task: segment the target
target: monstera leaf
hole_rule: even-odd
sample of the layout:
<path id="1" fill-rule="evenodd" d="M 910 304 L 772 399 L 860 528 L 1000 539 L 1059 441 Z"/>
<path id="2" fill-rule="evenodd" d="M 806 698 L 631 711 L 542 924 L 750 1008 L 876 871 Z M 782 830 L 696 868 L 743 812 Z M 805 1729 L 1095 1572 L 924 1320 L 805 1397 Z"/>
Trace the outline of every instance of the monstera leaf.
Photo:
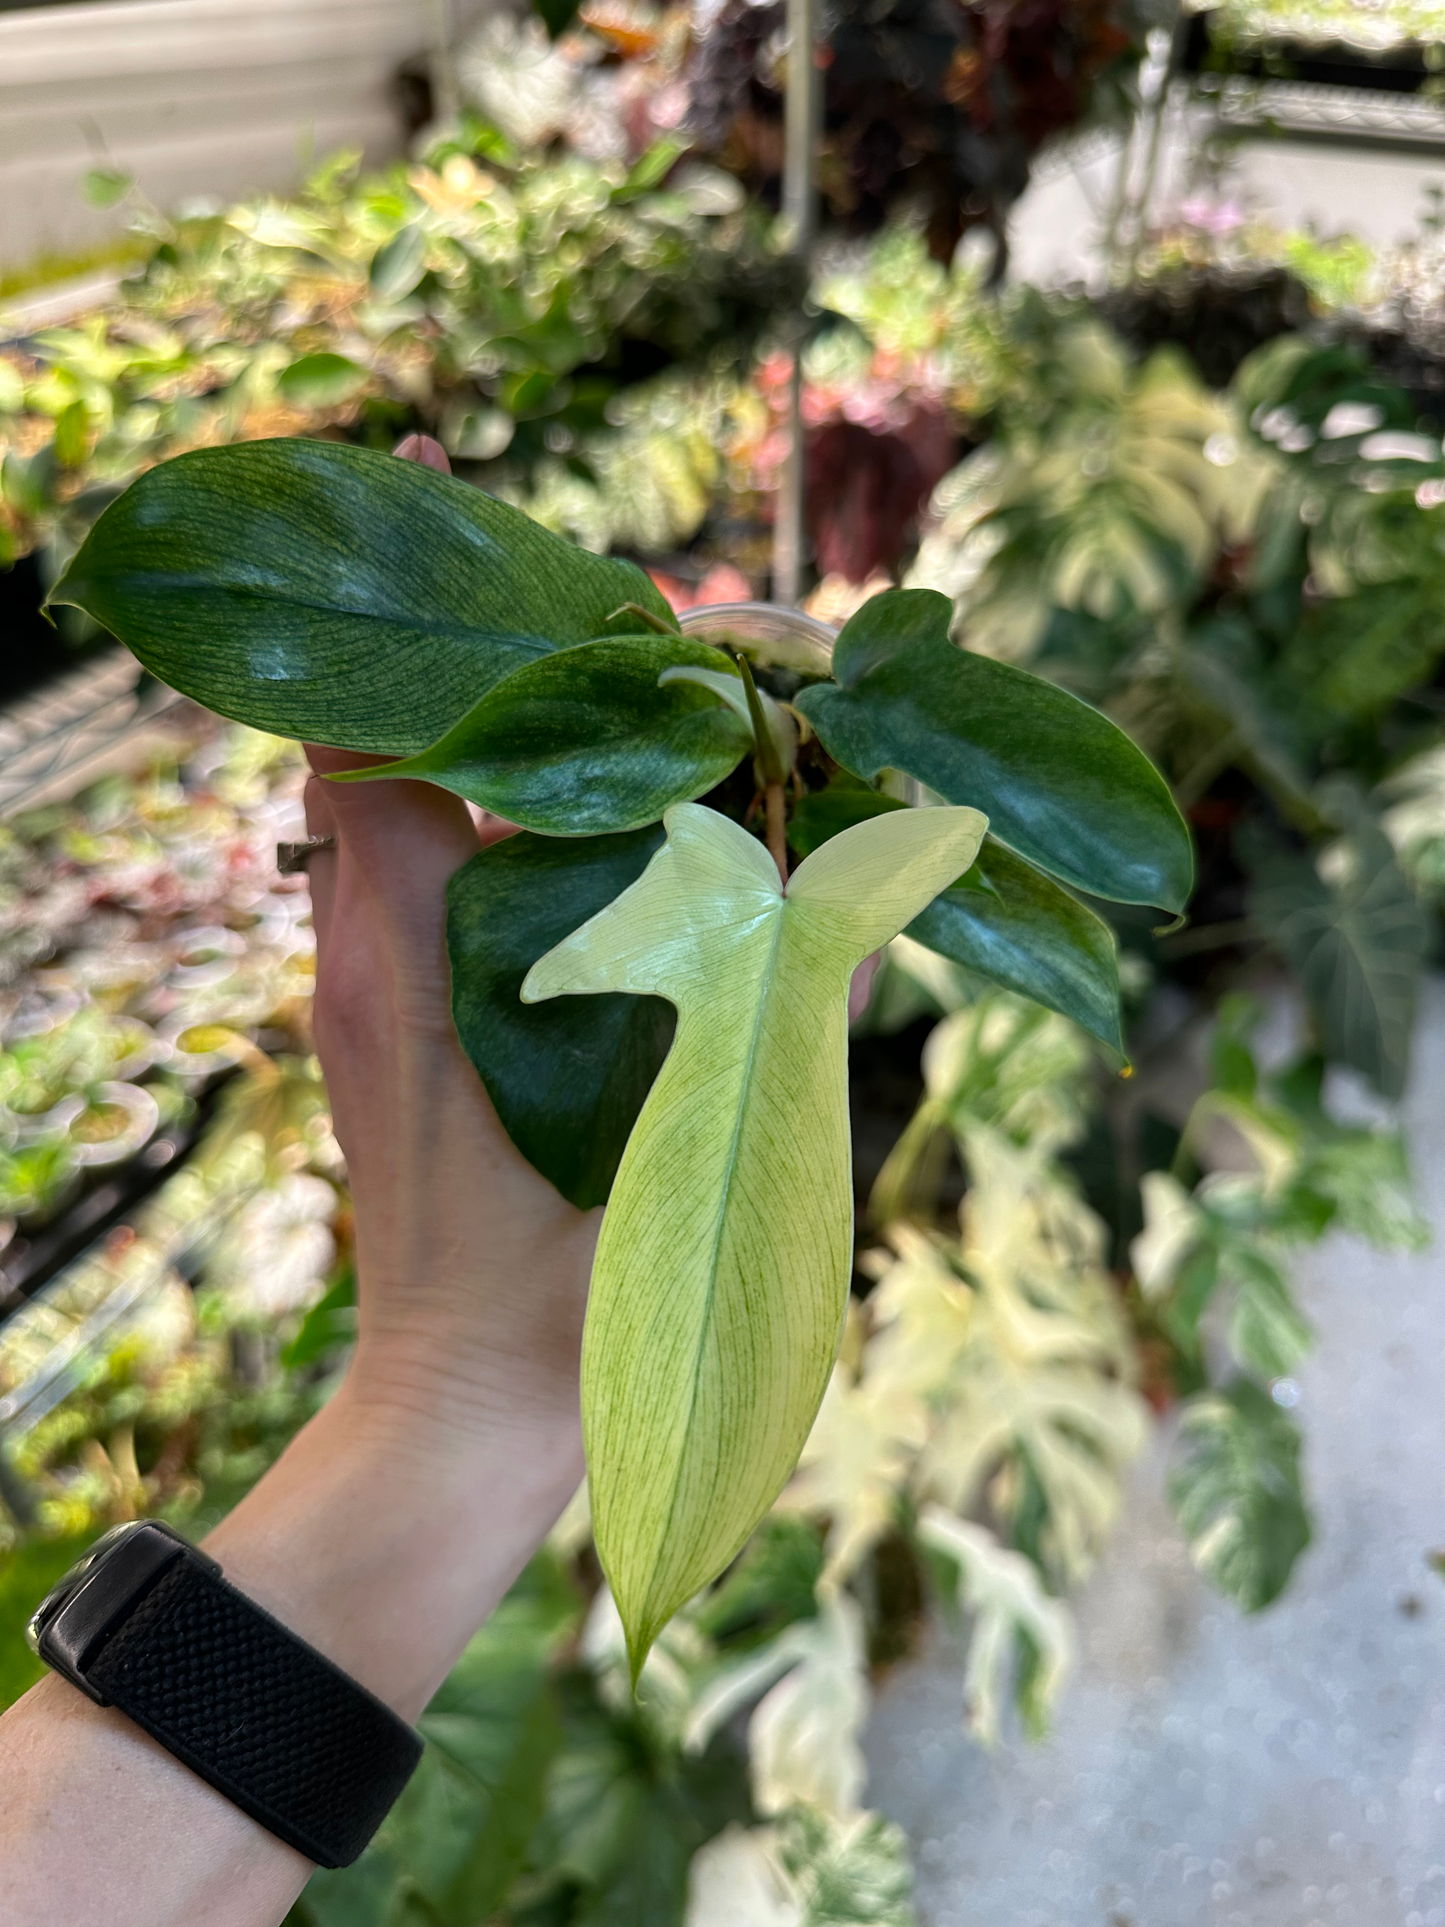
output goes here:
<path id="1" fill-rule="evenodd" d="M 634 604 L 661 625 L 676 626 L 669 607 L 642 569 L 583 551 L 477 489 L 417 463 L 331 442 L 278 439 L 189 452 L 144 474 L 103 513 L 49 598 L 80 607 L 129 646 L 155 676 L 221 714 L 278 734 L 365 751 L 409 756 L 435 740 L 519 665 L 576 643 L 639 628 Z"/>
<path id="2" fill-rule="evenodd" d="M 960 649 L 949 639 L 952 605 L 934 590 L 889 591 L 866 602 L 840 633 L 833 656 L 834 682 L 802 690 L 796 701 L 835 760 L 866 781 L 889 767 L 907 773 L 948 801 L 984 810 L 994 837 L 1063 881 L 1102 898 L 1182 910 L 1193 886 L 1193 861 L 1188 831 L 1161 776 L 1134 743 L 1108 719 L 1074 696 L 1015 667 Z"/>
<path id="3" fill-rule="evenodd" d="M 823 1395 L 841 1331 L 851 1262 L 852 1209 L 846 1102 L 846 993 L 852 969 L 973 863 L 986 821 L 970 808 L 899 811 L 856 826 L 804 861 L 784 889 L 764 848 L 729 818 L 683 803 L 664 818 L 669 839 L 638 882 L 531 968 L 523 1000 L 616 991 L 665 996 L 678 1007 L 678 1035 L 624 1152 L 599 1240 L 583 1344 L 583 1413 L 597 1545 L 628 1634 L 634 1676 L 667 1618 L 732 1559 L 793 1468 Z"/>
<path id="4" fill-rule="evenodd" d="M 1300 1434 L 1291 1416 L 1252 1380 L 1241 1378 L 1223 1390 L 1199 1394 L 1184 1404 L 1179 1431 L 1180 1460 L 1169 1480 L 1169 1495 L 1196 1566 L 1215 1588 L 1246 1611 L 1258 1611 L 1279 1596 L 1297 1559 L 1311 1539 L 1311 1525 L 1300 1482 Z"/>
<path id="5" fill-rule="evenodd" d="M 1363 1072 L 1389 1097 L 1401 1095 L 1408 1065 L 1420 974 L 1429 943 L 1429 930 L 1424 911 L 1399 865 L 1386 835 L 1373 824 L 1360 822 L 1344 846 L 1348 866 L 1343 876 L 1326 881 L 1310 861 L 1279 851 L 1266 858 L 1256 869 L 1251 907 L 1260 926 L 1296 970 L 1316 1016 L 1327 1053 Z"/>

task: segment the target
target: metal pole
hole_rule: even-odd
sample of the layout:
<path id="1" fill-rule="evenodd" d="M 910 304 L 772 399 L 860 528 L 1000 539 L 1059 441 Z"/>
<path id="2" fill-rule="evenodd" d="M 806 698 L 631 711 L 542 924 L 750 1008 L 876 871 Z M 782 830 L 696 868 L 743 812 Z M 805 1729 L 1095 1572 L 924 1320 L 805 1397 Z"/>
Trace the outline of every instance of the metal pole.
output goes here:
<path id="1" fill-rule="evenodd" d="M 817 228 L 816 143 L 820 117 L 821 91 L 815 57 L 819 0 L 787 0 L 788 54 L 782 215 L 787 248 L 805 275 Z M 788 334 L 792 357 L 789 403 L 789 440 L 777 499 L 773 556 L 773 598 L 780 603 L 795 604 L 801 595 L 806 557 L 806 485 L 802 406 L 802 362 L 807 330 L 806 316 L 800 311 L 791 316 Z"/>

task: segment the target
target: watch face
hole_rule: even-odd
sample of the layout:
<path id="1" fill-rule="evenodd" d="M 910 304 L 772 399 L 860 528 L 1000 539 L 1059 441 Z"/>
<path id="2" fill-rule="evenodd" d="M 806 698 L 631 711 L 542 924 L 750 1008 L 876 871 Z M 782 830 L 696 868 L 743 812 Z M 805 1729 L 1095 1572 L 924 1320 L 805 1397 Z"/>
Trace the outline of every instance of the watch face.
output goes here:
<path id="1" fill-rule="evenodd" d="M 47 1625 L 76 1587 L 113 1546 L 136 1529 L 136 1522 L 128 1522 L 109 1529 L 101 1535 L 45 1596 L 31 1617 L 26 1628 L 26 1640 L 32 1651 L 39 1656 L 41 1639 Z"/>

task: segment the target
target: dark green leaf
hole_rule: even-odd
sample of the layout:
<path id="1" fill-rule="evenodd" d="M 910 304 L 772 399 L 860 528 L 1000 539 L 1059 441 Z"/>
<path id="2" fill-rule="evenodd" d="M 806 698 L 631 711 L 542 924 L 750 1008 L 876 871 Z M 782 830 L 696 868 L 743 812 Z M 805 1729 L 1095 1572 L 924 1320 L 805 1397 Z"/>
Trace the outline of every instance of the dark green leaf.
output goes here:
<path id="1" fill-rule="evenodd" d="M 889 766 L 913 776 L 951 803 L 971 805 L 987 813 L 995 837 L 1068 883 L 1103 898 L 1182 910 L 1192 889 L 1193 865 L 1188 832 L 1158 771 L 1120 729 L 1078 698 L 1019 669 L 959 648 L 948 638 L 951 604 L 935 591 L 889 591 L 866 602 L 841 632 L 833 657 L 837 685 L 817 683 L 796 698 L 833 758 L 867 781 Z"/>
<path id="2" fill-rule="evenodd" d="M 787 842 L 799 856 L 806 857 L 830 839 L 856 824 L 878 814 L 906 807 L 904 803 L 863 787 L 836 783 L 823 790 L 806 794 L 796 805 L 787 829 Z"/>
<path id="3" fill-rule="evenodd" d="M 550 37 L 555 40 L 569 27 L 577 13 L 579 0 L 532 0 L 533 8 L 547 28 Z"/>
<path id="4" fill-rule="evenodd" d="M 1224 1390 L 1201 1393 L 1184 1403 L 1180 1429 L 1181 1458 L 1169 1481 L 1170 1498 L 1196 1565 L 1215 1588 L 1246 1611 L 1257 1611 L 1280 1595 L 1296 1560 L 1311 1539 L 1311 1526 L 1301 1487 L 1299 1432 L 1292 1419 L 1256 1384 L 1242 1377 Z"/>
<path id="5" fill-rule="evenodd" d="M 689 1865 L 699 1840 L 691 1818 L 675 1791 L 664 1785 L 648 1786 L 632 1804 L 628 1829 L 619 1844 L 620 1850 L 608 1877 L 584 1897 L 573 1920 L 578 1927 L 682 1927 L 686 1909 Z"/>
<path id="6" fill-rule="evenodd" d="M 1349 874 L 1338 884 L 1325 883 L 1310 860 L 1281 852 L 1268 857 L 1257 869 L 1251 909 L 1260 926 L 1294 968 L 1318 1020 L 1327 1054 L 1365 1073 L 1388 1096 L 1399 1096 L 1404 1084 L 1421 970 L 1428 944 L 1427 919 L 1381 830 L 1363 822 L 1348 840 Z"/>
<path id="7" fill-rule="evenodd" d="M 713 1640 L 753 1640 L 769 1637 L 796 1620 L 817 1616 L 817 1588 L 824 1566 L 824 1546 L 817 1530 L 804 1519 L 776 1513 L 765 1518 L 734 1567 L 697 1609 L 697 1623 Z"/>
<path id="8" fill-rule="evenodd" d="M 277 733 L 363 751 L 407 755 L 427 747 L 519 664 L 629 626 L 609 619 L 625 602 L 639 603 L 673 626 L 671 611 L 648 577 L 634 565 L 584 552 L 469 485 L 424 466 L 340 443 L 282 439 L 191 452 L 145 473 L 102 515 L 50 598 L 81 607 L 131 648 L 156 676 L 219 713 Z"/>
<path id="9" fill-rule="evenodd" d="M 419 756 L 337 778 L 348 782 L 423 777 L 523 827 L 554 836 L 584 836 L 635 829 L 658 820 L 669 804 L 697 797 L 721 782 L 753 746 L 748 725 L 710 690 L 688 681 L 658 682 L 665 670 L 684 665 L 713 670 L 726 660 L 714 649 L 678 636 L 650 635 L 595 641 L 527 663 L 493 688 L 454 728 Z"/>
<path id="10" fill-rule="evenodd" d="M 990 888 L 953 887 L 939 896 L 908 928 L 906 934 L 944 956 L 1067 1017 L 1122 1054 L 1123 1048 L 1116 942 L 1108 925 L 1059 885 L 992 838 L 987 839 L 973 870 Z"/>
<path id="11" fill-rule="evenodd" d="M 289 364 L 277 378 L 277 388 L 283 400 L 295 407 L 323 409 L 341 404 L 357 393 L 369 379 L 367 371 L 349 358 L 333 351 L 319 351 L 301 357 Z"/>
<path id="12" fill-rule="evenodd" d="M 482 1077 L 503 1124 L 523 1154 L 572 1202 L 585 1209 L 605 1202 L 627 1138 L 670 1045 L 675 1023 L 674 1008 L 662 999 L 616 994 L 522 1005 L 519 986 L 533 962 L 637 879 L 663 840 L 660 826 L 616 836 L 564 841 L 521 833 L 478 854 L 452 878 L 448 888 L 448 940 L 453 976 L 453 1013 L 462 1044 Z"/>

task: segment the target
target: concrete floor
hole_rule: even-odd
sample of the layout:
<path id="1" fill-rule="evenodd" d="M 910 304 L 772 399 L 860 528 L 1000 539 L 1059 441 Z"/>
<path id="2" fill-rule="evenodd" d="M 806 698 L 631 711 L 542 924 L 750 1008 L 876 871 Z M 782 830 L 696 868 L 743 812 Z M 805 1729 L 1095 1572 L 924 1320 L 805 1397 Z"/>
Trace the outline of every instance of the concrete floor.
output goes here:
<path id="1" fill-rule="evenodd" d="M 1140 1468 L 1122 1528 L 1078 1605 L 1081 1655 L 1051 1738 L 1037 1747 L 1015 1740 L 990 1757 L 959 1730 L 959 1664 L 941 1642 L 884 1687 L 870 1733 L 870 1800 L 906 1825 L 915 1843 L 920 1920 L 934 1927 L 1445 1927 L 1445 1583 L 1426 1562 L 1445 1534 L 1445 985 L 1429 993 L 1408 1113 L 1420 1201 L 1438 1228 L 1435 1248 L 1417 1256 L 1384 1254 L 1338 1239 L 1311 1253 L 1301 1270 L 1302 1298 L 1318 1329 L 1318 1347 L 1297 1374 L 1317 1537 L 1280 1603 L 1249 1620 L 1211 1595 L 1189 1566 L 1164 1504 L 1165 1440 Z"/>

